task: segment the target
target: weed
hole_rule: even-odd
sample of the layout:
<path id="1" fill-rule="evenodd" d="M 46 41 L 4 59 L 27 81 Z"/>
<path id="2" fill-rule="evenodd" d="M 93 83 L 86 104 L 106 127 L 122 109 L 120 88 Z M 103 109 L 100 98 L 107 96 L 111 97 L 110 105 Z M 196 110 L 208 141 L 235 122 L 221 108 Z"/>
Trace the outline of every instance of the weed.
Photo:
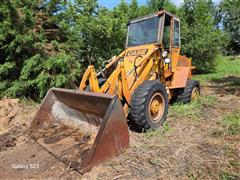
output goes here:
<path id="1" fill-rule="evenodd" d="M 188 179 L 193 180 L 197 180 L 197 177 L 193 174 L 191 174 L 187 176 L 190 178 Z"/>
<path id="2" fill-rule="evenodd" d="M 236 180 L 240 178 L 240 175 L 236 175 L 228 172 L 221 171 L 219 177 L 220 175 L 219 179 L 222 180 Z"/>
<path id="3" fill-rule="evenodd" d="M 166 121 L 163 125 L 162 130 L 163 128 L 162 132 L 163 130 L 163 133 L 167 133 L 173 130 L 173 129 Z"/>
<path id="4" fill-rule="evenodd" d="M 213 96 L 203 96 L 196 99 L 196 100 L 189 103 L 188 104 L 176 103 L 172 106 L 170 108 L 170 116 L 178 118 L 188 118 L 194 120 L 198 120 L 200 117 L 201 119 L 203 107 L 207 107 L 214 106 L 217 102 L 217 98 Z"/>
<path id="5" fill-rule="evenodd" d="M 198 103 L 204 106 L 215 106 L 218 101 L 218 100 L 216 96 L 203 96 L 201 97 L 196 100 L 197 102 Z"/>
<path id="6" fill-rule="evenodd" d="M 144 135 L 146 138 L 157 137 L 161 137 L 166 134 L 172 131 L 173 129 L 166 121 L 161 128 L 153 130 L 150 130 L 144 133 Z"/>
<path id="7" fill-rule="evenodd" d="M 238 109 L 233 112 L 226 115 L 222 118 L 221 123 L 226 129 L 227 133 L 230 135 L 235 135 L 240 134 L 240 109 Z"/>
<path id="8" fill-rule="evenodd" d="M 188 118 L 193 120 L 197 120 L 199 117 L 200 111 L 200 107 L 201 105 L 197 103 L 193 102 L 188 104 L 177 103 L 173 105 L 170 109 L 170 116 L 172 116 L 178 118 Z"/>
<path id="9" fill-rule="evenodd" d="M 240 167 L 240 162 L 236 160 L 230 160 L 229 163 L 231 166 L 236 167 Z"/>
<path id="10" fill-rule="evenodd" d="M 157 137 L 160 135 L 162 135 L 162 130 L 161 129 L 157 129 L 155 130 L 150 130 L 145 133 L 144 134 L 144 135 L 146 138 Z"/>

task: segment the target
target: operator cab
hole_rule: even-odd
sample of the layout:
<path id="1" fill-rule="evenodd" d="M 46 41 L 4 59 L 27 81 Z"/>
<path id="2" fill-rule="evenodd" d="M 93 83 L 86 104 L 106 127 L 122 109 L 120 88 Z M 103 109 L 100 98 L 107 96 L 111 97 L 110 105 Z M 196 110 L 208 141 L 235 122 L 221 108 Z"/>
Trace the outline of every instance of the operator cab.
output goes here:
<path id="1" fill-rule="evenodd" d="M 164 10 L 161 11 L 150 15 L 135 19 L 129 22 L 128 29 L 126 44 L 126 47 L 130 47 L 142 45 L 147 44 L 155 44 L 162 45 L 162 46 L 165 50 L 170 49 L 172 49 L 169 47 L 179 47 L 180 49 L 180 22 L 178 18 L 174 15 Z M 173 36 L 171 36 L 171 33 L 173 33 Z"/>
<path id="2" fill-rule="evenodd" d="M 173 70 L 172 68 L 177 64 L 173 64 L 173 59 L 176 63 L 175 59 L 179 57 L 178 56 L 180 52 L 180 21 L 178 17 L 164 10 L 160 11 L 150 15 L 135 19 L 130 22 L 128 26 L 128 30 L 126 42 L 126 48 L 131 47 L 150 44 L 154 44 L 160 47 L 162 52 L 162 56 L 164 59 L 166 69 Z"/>

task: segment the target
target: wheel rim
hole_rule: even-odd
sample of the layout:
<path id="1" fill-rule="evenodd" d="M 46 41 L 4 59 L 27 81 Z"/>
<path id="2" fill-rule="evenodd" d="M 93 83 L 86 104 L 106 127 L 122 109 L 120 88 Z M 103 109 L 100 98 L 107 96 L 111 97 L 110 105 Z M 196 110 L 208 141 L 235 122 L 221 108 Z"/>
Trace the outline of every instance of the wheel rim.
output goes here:
<path id="1" fill-rule="evenodd" d="M 155 93 L 152 97 L 149 102 L 148 112 L 151 120 L 154 122 L 156 122 L 160 121 L 163 115 L 164 111 L 164 99 L 161 93 L 157 92 L 158 93 Z"/>
<path id="2" fill-rule="evenodd" d="M 191 100 L 195 100 L 196 99 L 200 96 L 200 91 L 198 87 L 194 87 L 191 94 Z"/>

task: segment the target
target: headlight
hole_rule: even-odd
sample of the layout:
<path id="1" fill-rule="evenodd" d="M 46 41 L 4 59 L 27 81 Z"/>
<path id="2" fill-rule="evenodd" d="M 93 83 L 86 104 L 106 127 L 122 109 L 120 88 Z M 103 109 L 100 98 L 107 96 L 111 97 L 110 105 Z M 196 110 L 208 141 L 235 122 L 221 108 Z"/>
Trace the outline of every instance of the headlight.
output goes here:
<path id="1" fill-rule="evenodd" d="M 164 58 L 167 57 L 168 53 L 167 51 L 163 51 L 162 54 L 162 55 Z"/>
<path id="2" fill-rule="evenodd" d="M 165 60 L 164 58 L 164 62 L 167 64 L 168 64 L 172 61 L 171 60 L 170 58 L 166 58 Z"/>

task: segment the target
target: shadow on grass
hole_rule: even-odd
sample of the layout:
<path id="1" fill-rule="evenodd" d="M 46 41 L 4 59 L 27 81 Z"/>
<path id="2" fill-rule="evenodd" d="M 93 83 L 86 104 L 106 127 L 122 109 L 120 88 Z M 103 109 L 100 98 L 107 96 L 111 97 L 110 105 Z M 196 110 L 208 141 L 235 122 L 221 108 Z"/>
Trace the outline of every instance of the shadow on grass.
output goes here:
<path id="1" fill-rule="evenodd" d="M 214 78 L 209 82 L 211 82 L 217 85 L 213 87 L 218 94 L 233 95 L 240 96 L 240 76 L 226 76 L 228 77 L 218 78 Z"/>
<path id="2" fill-rule="evenodd" d="M 213 78 L 212 81 L 216 83 L 226 84 L 230 86 L 240 86 L 240 77 L 234 76 L 226 76 L 228 77 L 218 78 Z"/>

